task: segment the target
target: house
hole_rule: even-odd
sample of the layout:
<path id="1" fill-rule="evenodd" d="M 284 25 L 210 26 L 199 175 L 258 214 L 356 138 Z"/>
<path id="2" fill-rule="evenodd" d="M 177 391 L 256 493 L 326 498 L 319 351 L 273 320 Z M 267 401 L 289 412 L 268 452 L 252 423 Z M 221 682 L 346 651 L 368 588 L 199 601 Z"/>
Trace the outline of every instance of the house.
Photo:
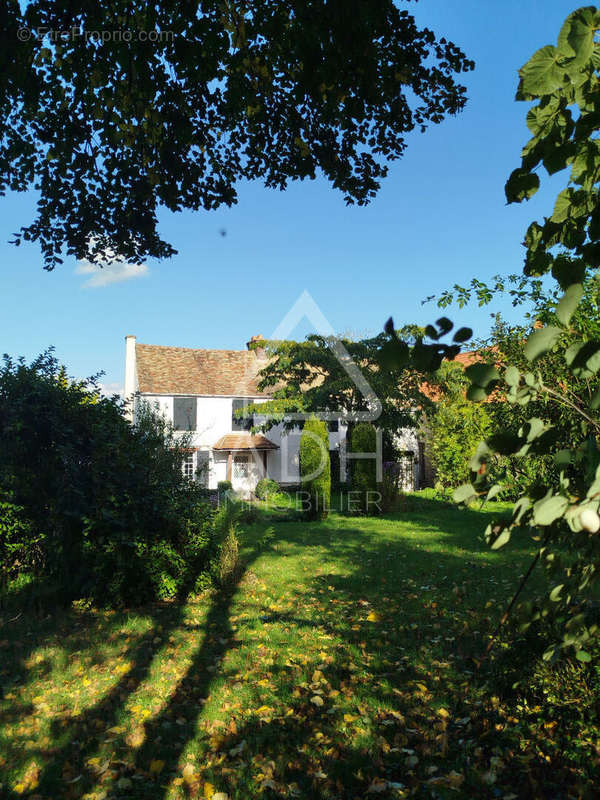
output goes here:
<path id="1" fill-rule="evenodd" d="M 163 414 L 173 425 L 176 431 L 187 431 L 192 440 L 183 467 L 185 474 L 201 481 L 210 489 L 216 489 L 220 481 L 229 480 L 235 490 L 244 495 L 252 494 L 260 478 L 270 478 L 283 485 L 297 485 L 300 481 L 299 449 L 300 429 L 284 430 L 282 423 L 270 428 L 266 435 L 250 431 L 261 423 L 259 415 L 240 417 L 235 414 L 250 404 L 259 404 L 270 399 L 270 395 L 259 390 L 259 372 L 266 364 L 266 353 L 259 347 L 262 336 L 253 336 L 243 350 L 209 350 L 142 344 L 133 336 L 126 336 L 125 398 L 130 401 L 130 416 L 132 421 L 142 402 Z M 329 448 L 333 454 L 345 445 L 347 427 L 340 422 L 329 422 Z M 402 435 L 403 446 L 419 453 L 414 431 L 404 431 Z M 416 488 L 417 473 L 411 457 L 407 489 Z"/>

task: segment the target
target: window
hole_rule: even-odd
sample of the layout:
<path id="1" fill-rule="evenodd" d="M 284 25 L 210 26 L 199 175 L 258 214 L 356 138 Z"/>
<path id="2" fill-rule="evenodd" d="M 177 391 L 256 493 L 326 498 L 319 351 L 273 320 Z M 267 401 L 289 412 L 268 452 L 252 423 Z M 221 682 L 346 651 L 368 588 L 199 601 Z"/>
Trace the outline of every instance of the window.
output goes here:
<path id="1" fill-rule="evenodd" d="M 196 478 L 201 485 L 208 488 L 209 480 L 209 451 L 197 451 L 196 455 L 197 457 L 196 474 Z"/>
<path id="2" fill-rule="evenodd" d="M 194 457 L 193 453 L 185 455 L 182 462 L 182 470 L 184 477 L 192 480 L 194 476 Z"/>
<path id="3" fill-rule="evenodd" d="M 328 423 L 328 428 L 330 433 L 337 433 L 339 430 L 339 420 L 330 420 Z"/>
<path id="4" fill-rule="evenodd" d="M 252 415 L 240 417 L 236 416 L 236 412 L 247 408 L 250 401 L 246 398 L 232 398 L 232 431 L 247 431 L 251 429 L 253 420 Z"/>
<path id="5" fill-rule="evenodd" d="M 248 456 L 235 456 L 233 464 L 233 475 L 234 479 L 247 479 L 249 476 L 249 463 Z"/>
<path id="6" fill-rule="evenodd" d="M 192 431 L 196 431 L 196 418 L 197 402 L 195 397 L 175 397 L 174 402 L 173 423 L 175 430 Z"/>

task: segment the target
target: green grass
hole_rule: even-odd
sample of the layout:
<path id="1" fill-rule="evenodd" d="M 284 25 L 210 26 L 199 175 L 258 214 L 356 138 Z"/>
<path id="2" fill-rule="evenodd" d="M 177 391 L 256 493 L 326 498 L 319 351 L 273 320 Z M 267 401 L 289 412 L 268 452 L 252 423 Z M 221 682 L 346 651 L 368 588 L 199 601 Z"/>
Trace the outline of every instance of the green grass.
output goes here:
<path id="1" fill-rule="evenodd" d="M 413 497 L 405 512 L 374 520 L 333 514 L 326 523 L 284 522 L 271 515 L 242 531 L 243 574 L 236 586 L 180 604 L 167 604 L 120 612 L 75 608 L 59 613 L 3 613 L 0 630 L 0 682 L 5 692 L 0 707 L 0 795 L 63 799 L 210 797 L 221 792 L 232 798 L 318 798 L 425 797 L 438 798 L 593 797 L 598 768 L 600 736 L 596 704 L 597 677 L 594 668 L 566 664 L 553 670 L 536 666 L 541 645 L 533 639 L 520 641 L 512 651 L 503 640 L 486 666 L 476 672 L 473 657 L 481 654 L 531 555 L 526 545 L 490 553 L 481 538 L 490 513 L 456 509 L 431 499 Z"/>

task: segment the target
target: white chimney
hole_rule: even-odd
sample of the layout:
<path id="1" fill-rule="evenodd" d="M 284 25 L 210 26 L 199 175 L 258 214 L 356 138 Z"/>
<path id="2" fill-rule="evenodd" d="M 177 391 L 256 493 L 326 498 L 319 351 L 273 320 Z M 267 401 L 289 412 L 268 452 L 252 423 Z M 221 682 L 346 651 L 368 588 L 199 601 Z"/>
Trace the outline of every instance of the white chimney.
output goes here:
<path id="1" fill-rule="evenodd" d="M 136 335 L 128 335 L 125 337 L 126 345 L 125 372 L 124 397 L 127 404 L 127 416 L 130 421 L 133 421 L 134 413 L 134 397 L 137 390 L 136 348 Z"/>

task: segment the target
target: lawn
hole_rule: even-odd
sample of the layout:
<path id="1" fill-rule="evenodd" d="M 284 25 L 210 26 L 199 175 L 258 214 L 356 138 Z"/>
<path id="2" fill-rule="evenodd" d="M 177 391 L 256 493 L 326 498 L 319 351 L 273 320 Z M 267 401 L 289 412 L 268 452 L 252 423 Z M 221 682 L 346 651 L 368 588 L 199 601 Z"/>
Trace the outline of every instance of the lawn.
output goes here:
<path id="1" fill-rule="evenodd" d="M 527 548 L 490 552 L 481 539 L 491 512 L 457 509 L 431 499 L 412 497 L 404 512 L 374 520 L 333 514 L 324 524 L 263 519 L 241 530 L 243 575 L 232 588 L 186 601 L 118 612 L 75 607 L 56 614 L 2 612 L 0 634 L 0 681 L 5 695 L 0 704 L 0 795 L 50 799 L 75 798 L 309 798 L 431 797 L 436 798 L 596 797 L 600 747 L 596 668 L 566 663 L 557 668 L 536 666 L 537 642 L 520 640 L 512 651 L 503 640 L 480 671 L 474 666 L 530 558 Z"/>

